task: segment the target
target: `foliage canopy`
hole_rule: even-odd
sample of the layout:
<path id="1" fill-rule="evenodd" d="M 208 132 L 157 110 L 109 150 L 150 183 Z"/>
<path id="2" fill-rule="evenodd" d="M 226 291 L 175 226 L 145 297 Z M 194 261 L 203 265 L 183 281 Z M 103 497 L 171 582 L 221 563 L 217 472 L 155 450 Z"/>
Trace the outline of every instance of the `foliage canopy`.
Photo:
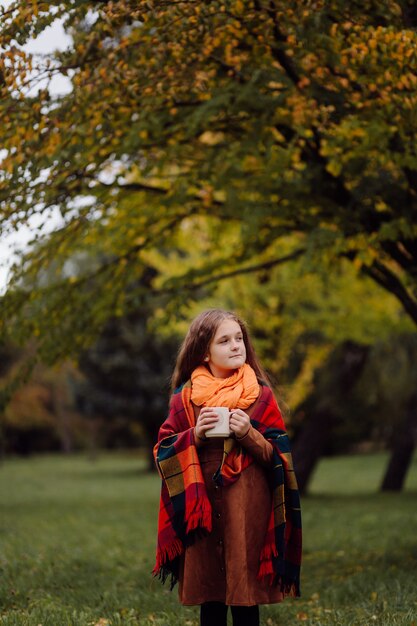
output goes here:
<path id="1" fill-rule="evenodd" d="M 109 316 L 139 305 L 151 295 L 168 298 L 174 310 L 184 298 L 184 290 L 192 293 L 226 273 L 257 268 L 265 269 L 302 255 L 308 268 L 324 263 L 329 270 L 343 257 L 398 298 L 408 315 L 417 323 L 417 159 L 415 145 L 417 90 L 417 14 L 413 3 L 392 0 L 330 1 L 235 0 L 202 2 L 116 0 L 108 1 L 54 0 L 50 3 L 16 0 L 6 9 L 0 9 L 0 116 L 2 127 L 0 190 L 1 223 L 4 233 L 36 221 L 39 229 L 32 246 L 16 263 L 3 304 L 3 331 L 23 339 L 37 334 L 41 351 L 53 360 L 84 345 L 87 336 L 102 327 Z M 66 51 L 41 59 L 23 51 L 20 46 L 60 17 L 74 42 Z M 68 94 L 54 97 L 43 83 L 36 93 L 36 82 L 59 73 L 70 77 L 72 88 Z M 143 281 L 154 249 L 165 252 L 167 270 Z M 59 214 L 61 223 L 48 237 L 44 235 L 53 210 Z M 200 251 L 199 263 L 192 261 L 191 249 Z M 173 237 L 182 239 L 173 252 Z"/>

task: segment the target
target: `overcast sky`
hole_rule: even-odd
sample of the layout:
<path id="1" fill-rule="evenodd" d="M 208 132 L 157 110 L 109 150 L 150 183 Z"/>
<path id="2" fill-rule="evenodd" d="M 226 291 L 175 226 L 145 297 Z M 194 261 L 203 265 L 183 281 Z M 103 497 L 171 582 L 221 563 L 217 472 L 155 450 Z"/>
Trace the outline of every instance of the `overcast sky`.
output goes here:
<path id="1" fill-rule="evenodd" d="M 67 36 L 60 21 L 56 20 L 53 24 L 44 31 L 41 35 L 24 46 L 23 49 L 34 54 L 44 54 L 49 53 L 57 49 L 62 50 L 67 48 L 71 42 L 71 38 Z M 7 237 L 2 237 L 0 244 L 0 293 L 3 292 L 7 281 L 8 271 L 13 259 L 13 250 L 23 247 L 33 236 L 30 228 L 25 227 Z M 70 83 L 69 79 L 63 76 L 55 76 L 50 83 L 50 92 L 57 95 L 65 93 L 70 90 Z M 55 219 L 52 215 L 50 223 L 52 229 L 59 219 L 58 214 Z M 0 0 L 1 5 L 7 8 L 10 4 L 12 0 Z M 37 226 L 36 220 L 33 220 L 32 227 Z M 46 86 L 39 83 L 37 89 Z"/>

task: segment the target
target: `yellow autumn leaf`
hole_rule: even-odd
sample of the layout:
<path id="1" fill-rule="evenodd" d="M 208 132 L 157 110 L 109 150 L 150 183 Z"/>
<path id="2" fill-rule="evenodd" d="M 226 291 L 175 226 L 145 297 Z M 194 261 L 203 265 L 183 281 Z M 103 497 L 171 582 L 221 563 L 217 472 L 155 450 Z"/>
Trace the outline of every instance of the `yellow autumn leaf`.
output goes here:
<path id="1" fill-rule="evenodd" d="M 326 170 L 331 174 L 334 176 L 339 176 L 342 170 L 342 166 L 340 162 L 339 161 L 331 160 L 326 166 Z"/>

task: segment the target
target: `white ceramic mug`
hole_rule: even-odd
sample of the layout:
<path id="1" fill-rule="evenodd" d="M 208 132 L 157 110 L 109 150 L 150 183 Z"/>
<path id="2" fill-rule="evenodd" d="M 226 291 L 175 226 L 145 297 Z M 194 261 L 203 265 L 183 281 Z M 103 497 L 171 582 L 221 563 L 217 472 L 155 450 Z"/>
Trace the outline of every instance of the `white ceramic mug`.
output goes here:
<path id="1" fill-rule="evenodd" d="M 231 433 L 229 424 L 230 412 L 227 407 L 210 407 L 211 409 L 216 411 L 219 417 L 219 419 L 214 426 L 205 432 L 206 438 L 215 437 L 229 437 Z"/>

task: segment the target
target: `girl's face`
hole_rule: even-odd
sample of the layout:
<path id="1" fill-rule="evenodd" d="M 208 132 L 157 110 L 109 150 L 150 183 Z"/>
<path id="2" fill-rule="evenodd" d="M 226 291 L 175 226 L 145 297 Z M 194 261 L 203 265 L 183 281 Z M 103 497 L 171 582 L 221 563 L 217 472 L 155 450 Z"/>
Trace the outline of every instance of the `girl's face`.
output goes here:
<path id="1" fill-rule="evenodd" d="M 241 328 L 237 322 L 231 319 L 225 319 L 220 324 L 209 346 L 206 363 L 207 363 L 213 376 L 220 378 L 225 378 L 232 375 L 233 371 L 241 367 L 246 362 L 246 349 Z"/>

